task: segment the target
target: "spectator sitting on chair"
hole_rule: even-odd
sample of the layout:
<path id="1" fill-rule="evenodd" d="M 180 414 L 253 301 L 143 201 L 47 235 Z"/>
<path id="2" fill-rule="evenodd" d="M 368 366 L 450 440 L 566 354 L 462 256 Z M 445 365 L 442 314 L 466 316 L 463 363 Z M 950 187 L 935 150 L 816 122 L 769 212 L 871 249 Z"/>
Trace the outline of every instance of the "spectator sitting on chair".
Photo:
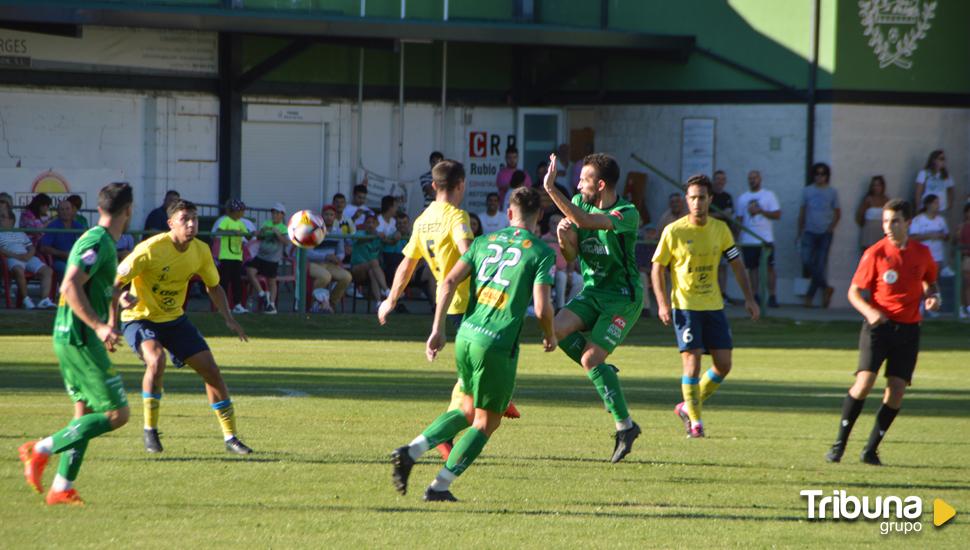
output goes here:
<path id="1" fill-rule="evenodd" d="M 145 234 L 141 237 L 144 239 L 161 232 L 167 232 L 169 229 L 167 208 L 181 198 L 179 192 L 175 190 L 168 190 L 165 195 L 162 205 L 152 210 L 146 218 L 144 225 Z"/>
<path id="2" fill-rule="evenodd" d="M 44 309 L 51 309 L 57 306 L 49 299 L 52 279 L 52 270 L 35 255 L 35 247 L 25 233 L 19 232 L 0 232 L 0 254 L 6 257 L 4 260 L 15 278 L 18 288 L 18 294 L 23 308 L 30 309 L 37 307 Z M 38 276 L 41 282 L 41 301 L 35 306 L 27 293 L 26 273 Z M 11 230 L 14 226 L 14 213 L 12 207 L 3 201 L 0 205 L 0 228 Z"/>
<path id="3" fill-rule="evenodd" d="M 43 229 L 52 221 L 49 212 L 53 202 L 50 196 L 44 193 L 38 193 L 33 197 L 28 205 L 21 213 L 19 223 L 19 228 L 30 229 Z M 40 233 L 30 233 L 28 236 L 36 248 L 44 234 Z"/>
<path id="4" fill-rule="evenodd" d="M 282 259 L 284 249 L 288 241 L 285 219 L 286 210 L 284 204 L 277 202 L 271 210 L 271 219 L 264 222 L 257 234 L 259 246 L 256 256 L 245 265 L 246 275 L 259 300 L 263 300 L 264 313 L 272 315 L 277 314 L 277 304 L 278 290 L 277 277 L 279 265 Z M 265 277 L 268 291 L 263 291 L 256 274 Z"/>
<path id="5" fill-rule="evenodd" d="M 52 257 L 54 271 L 58 276 L 62 276 L 66 269 L 66 263 L 72 247 L 80 236 L 82 232 L 74 233 L 45 233 L 40 242 L 39 249 L 41 253 L 46 254 Z M 73 204 L 65 199 L 58 204 L 58 217 L 47 225 L 47 229 L 71 229 L 81 230 L 85 229 L 76 219 L 76 210 Z"/>
<path id="6" fill-rule="evenodd" d="M 334 313 L 334 305 L 340 304 L 352 279 L 352 274 L 341 266 L 347 254 L 347 246 L 340 227 L 337 223 L 337 209 L 332 205 L 325 205 L 322 210 L 322 217 L 325 223 L 327 231 L 327 237 L 318 247 L 307 251 L 308 268 L 308 275 L 313 281 L 313 297 L 314 301 L 311 307 L 312 312 Z M 335 285 L 331 291 L 331 284 Z"/>
<path id="7" fill-rule="evenodd" d="M 346 235 L 351 235 L 356 231 L 356 227 L 352 225 L 348 218 L 345 217 L 345 212 L 347 205 L 346 197 L 341 193 L 336 193 L 332 199 L 332 207 L 334 208 L 335 216 L 335 223 L 341 234 Z"/>
<path id="8" fill-rule="evenodd" d="M 663 213 L 658 223 L 657 234 L 661 233 L 666 226 L 686 215 L 687 211 L 683 193 L 674 192 L 669 195 L 668 200 L 668 210 Z"/>
<path id="9" fill-rule="evenodd" d="M 351 204 L 346 207 L 344 211 L 344 218 L 349 221 L 352 229 L 359 230 L 363 228 L 364 221 L 367 215 L 376 215 L 366 204 L 368 189 L 366 185 L 362 184 L 354 185 Z"/>
<path id="10" fill-rule="evenodd" d="M 370 292 L 367 298 L 379 301 L 388 295 L 389 289 L 379 259 L 383 244 L 377 234 L 377 218 L 372 214 L 366 214 L 363 221 L 363 228 L 354 234 L 357 238 L 353 246 L 351 257 L 351 271 L 357 284 L 368 283 Z"/>
<path id="11" fill-rule="evenodd" d="M 128 256 L 132 251 L 135 245 L 134 237 L 128 233 L 124 233 L 116 243 L 116 251 L 119 262 Z"/>
<path id="12" fill-rule="evenodd" d="M 90 223 L 87 219 L 81 212 L 83 205 L 83 200 L 78 194 L 74 194 L 69 196 L 65 199 L 73 204 L 77 212 L 75 217 L 78 222 L 86 229 L 90 227 Z"/>

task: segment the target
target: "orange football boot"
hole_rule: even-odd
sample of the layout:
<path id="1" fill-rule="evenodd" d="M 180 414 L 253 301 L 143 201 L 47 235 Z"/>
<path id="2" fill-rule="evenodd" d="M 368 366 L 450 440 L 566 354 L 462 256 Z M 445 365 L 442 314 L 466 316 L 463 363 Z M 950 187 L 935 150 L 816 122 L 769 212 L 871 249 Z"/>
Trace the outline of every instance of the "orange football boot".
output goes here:
<path id="1" fill-rule="evenodd" d="M 78 494 L 76 490 L 72 488 L 65 491 L 55 491 L 51 490 L 47 495 L 46 500 L 46 505 L 55 505 L 62 504 L 74 506 L 83 506 L 84 502 Z"/>
<path id="2" fill-rule="evenodd" d="M 19 456 L 24 465 L 24 476 L 28 485 L 39 494 L 43 493 L 43 484 L 42 479 L 44 470 L 49 459 L 49 455 L 34 452 L 34 447 L 37 441 L 30 441 L 20 446 L 18 450 Z"/>
<path id="3" fill-rule="evenodd" d="M 511 419 L 517 419 L 521 417 L 520 413 L 517 409 L 513 402 L 510 401 L 509 405 L 503 414 L 504 417 Z"/>

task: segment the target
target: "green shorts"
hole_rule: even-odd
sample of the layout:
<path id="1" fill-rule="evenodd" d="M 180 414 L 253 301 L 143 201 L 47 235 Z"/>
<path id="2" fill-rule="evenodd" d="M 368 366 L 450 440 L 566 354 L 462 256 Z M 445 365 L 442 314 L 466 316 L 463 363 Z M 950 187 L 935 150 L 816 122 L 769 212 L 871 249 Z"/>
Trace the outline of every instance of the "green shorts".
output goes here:
<path id="1" fill-rule="evenodd" d="M 590 334 L 588 339 L 611 354 L 617 346 L 621 344 L 629 333 L 640 316 L 642 308 L 642 298 L 632 298 L 612 293 L 599 292 L 593 289 L 584 289 L 569 302 L 565 307 L 579 317 Z"/>
<path id="2" fill-rule="evenodd" d="M 474 407 L 502 414 L 508 407 L 514 391 L 518 357 L 518 347 L 512 351 L 488 348 L 460 337 L 455 342 L 456 364 L 462 393 L 473 397 Z"/>
<path id="3" fill-rule="evenodd" d="M 129 406 L 121 377 L 112 365 L 104 347 L 101 343 L 77 346 L 55 341 L 54 347 L 68 394 L 74 402 L 83 402 L 95 412 L 105 412 Z"/>

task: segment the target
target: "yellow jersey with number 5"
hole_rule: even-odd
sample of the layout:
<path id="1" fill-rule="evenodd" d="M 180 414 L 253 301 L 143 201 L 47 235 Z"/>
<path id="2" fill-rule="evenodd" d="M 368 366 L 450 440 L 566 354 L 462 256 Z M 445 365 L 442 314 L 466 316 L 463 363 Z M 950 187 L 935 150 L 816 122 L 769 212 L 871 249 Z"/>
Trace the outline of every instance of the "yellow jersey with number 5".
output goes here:
<path id="1" fill-rule="evenodd" d="M 474 240 L 474 235 L 471 230 L 469 216 L 466 212 L 446 202 L 436 201 L 430 204 L 414 222 L 412 235 L 403 251 L 404 256 L 413 259 L 424 259 L 439 283 L 455 265 L 461 256 L 457 243 L 462 240 Z M 462 314 L 466 311 L 468 303 L 469 282 L 467 278 L 458 288 L 448 310 L 448 314 Z"/>

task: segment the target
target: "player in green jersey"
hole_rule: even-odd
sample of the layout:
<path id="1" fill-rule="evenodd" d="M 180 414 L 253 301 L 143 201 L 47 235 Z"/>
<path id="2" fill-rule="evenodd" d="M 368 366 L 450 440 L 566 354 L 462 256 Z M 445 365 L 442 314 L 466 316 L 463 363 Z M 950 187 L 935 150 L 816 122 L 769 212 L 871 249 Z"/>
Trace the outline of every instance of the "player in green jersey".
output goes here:
<path id="1" fill-rule="evenodd" d="M 401 494 L 406 494 L 408 478 L 415 461 L 430 448 L 471 426 L 451 451 L 446 463 L 424 494 L 425 501 L 457 501 L 450 491 L 450 484 L 470 466 L 499 425 L 514 392 L 520 333 L 526 309 L 534 300 L 537 318 L 542 329 L 544 350 L 551 353 L 557 345 L 553 324 L 554 309 L 551 300 L 551 287 L 554 283 L 555 252 L 538 237 L 537 225 L 540 211 L 539 193 L 531 188 L 519 188 L 512 194 L 509 211 L 510 227 L 476 239 L 445 278 L 439 291 L 434 324 L 425 350 L 431 362 L 444 347 L 447 307 L 460 284 L 469 279 L 469 303 L 455 340 L 456 362 L 463 399 L 461 409 L 448 411 L 440 416 L 408 445 L 396 449 L 392 454 L 394 485 Z"/>
<path id="2" fill-rule="evenodd" d="M 556 315 L 555 329 L 559 344 L 566 354 L 583 368 L 615 421 L 616 433 L 611 462 L 616 463 L 629 453 L 641 430 L 630 416 L 615 367 L 604 361 L 626 337 L 640 316 L 643 293 L 635 257 L 635 247 L 640 216 L 633 204 L 618 196 L 616 187 L 619 176 L 619 167 L 614 157 L 596 152 L 584 158 L 578 186 L 579 193 L 570 202 L 556 187 L 556 154 L 550 155 L 549 169 L 543 186 L 565 217 L 557 228 L 557 236 L 564 257 L 568 262 L 579 256 L 584 283 L 583 290 Z"/>
<path id="3" fill-rule="evenodd" d="M 90 440 L 124 425 L 129 417 L 129 409 L 122 381 L 109 360 L 106 350 L 113 352 L 120 335 L 114 328 L 117 299 L 113 286 L 117 265 L 116 242 L 127 228 L 132 214 L 133 193 L 128 183 L 113 183 L 101 188 L 98 199 L 99 220 L 98 225 L 84 233 L 74 244 L 68 258 L 53 333 L 54 347 L 68 394 L 75 403 L 75 418 L 63 429 L 44 439 L 25 443 L 19 449 L 27 483 L 38 493 L 43 492 L 42 475 L 51 454 L 61 454 L 58 471 L 46 500 L 47 504 L 83 505 L 82 501 L 73 487 Z"/>

